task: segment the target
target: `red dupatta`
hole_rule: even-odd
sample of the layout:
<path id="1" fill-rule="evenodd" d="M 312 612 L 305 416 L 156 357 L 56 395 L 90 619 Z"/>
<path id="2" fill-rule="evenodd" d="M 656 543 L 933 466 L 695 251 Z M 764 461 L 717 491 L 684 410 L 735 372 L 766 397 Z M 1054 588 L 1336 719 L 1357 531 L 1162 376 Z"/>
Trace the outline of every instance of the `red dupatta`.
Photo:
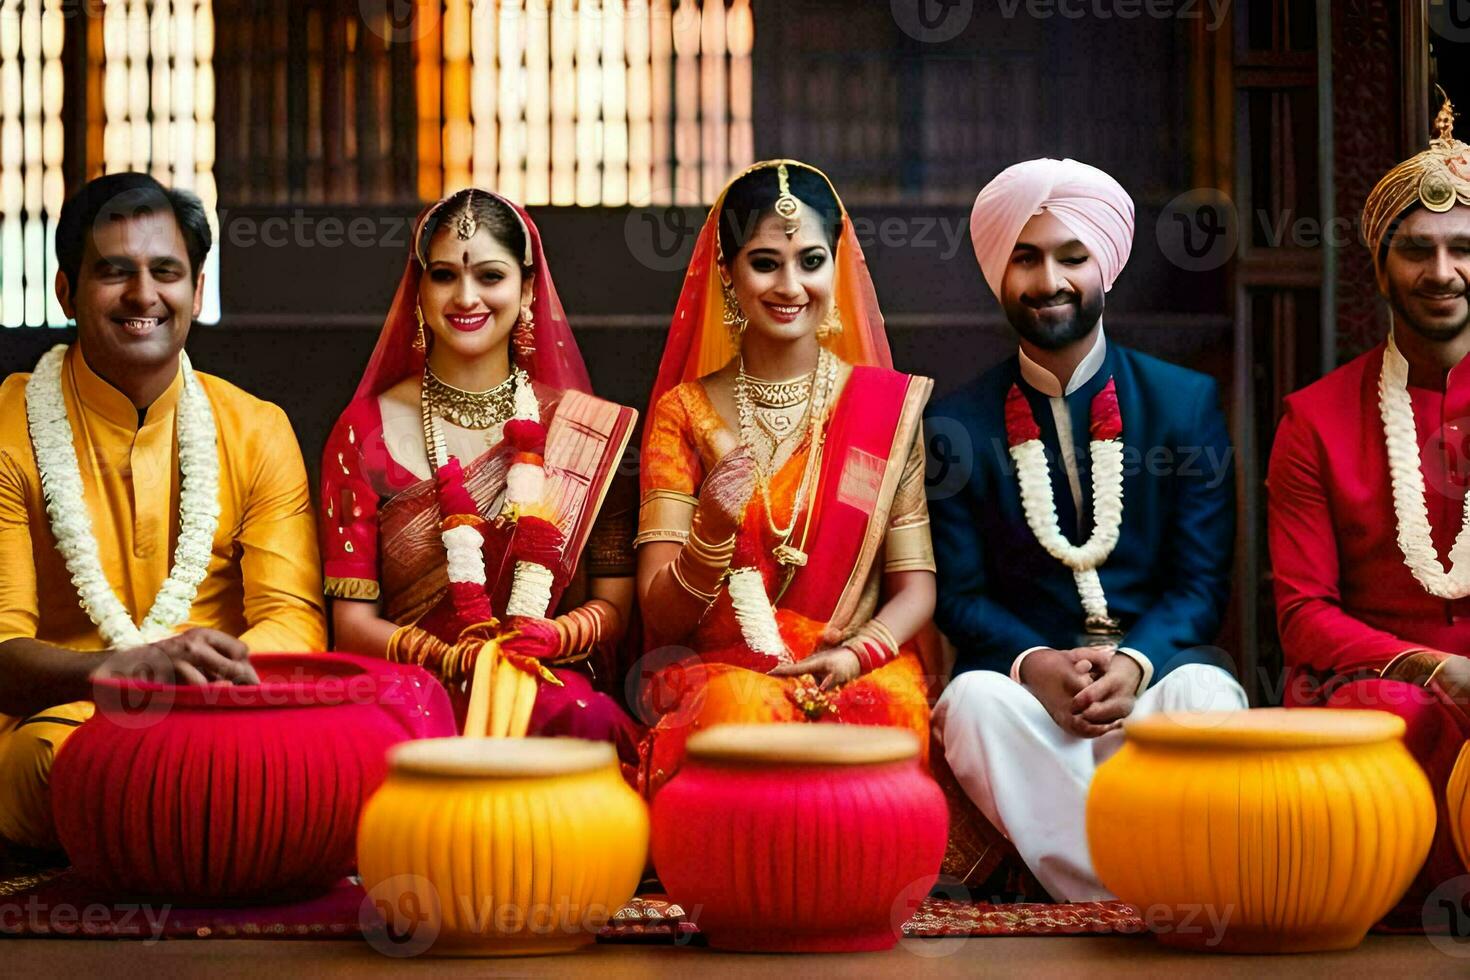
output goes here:
<path id="1" fill-rule="evenodd" d="M 808 563 L 797 571 L 776 606 L 815 622 L 845 625 L 881 548 L 895 490 L 906 461 L 930 386 L 929 380 L 875 367 L 856 367 L 851 374 L 829 421 L 817 484 L 811 504 L 811 526 L 805 541 Z"/>
<path id="2" fill-rule="evenodd" d="M 520 222 L 527 241 L 522 270 L 535 276 L 531 306 L 535 327 L 535 351 L 525 363 L 517 362 L 535 382 L 557 389 L 592 393 L 589 376 L 558 296 L 544 253 L 539 231 L 524 208 L 493 192 L 475 189 L 508 205 Z M 412 348 L 418 325 L 415 312 L 419 299 L 419 286 L 425 263 L 427 244 L 421 237 L 428 219 L 451 199 L 447 197 L 423 209 L 415 223 L 412 248 L 389 311 L 367 367 L 356 390 L 354 398 L 375 396 L 405 378 L 422 374 L 426 355 Z"/>
<path id="3" fill-rule="evenodd" d="M 549 429 L 546 452 L 548 497 L 566 504 L 567 518 L 560 529 L 565 540 L 555 572 L 552 608 L 568 582 L 606 488 L 607 479 L 637 414 L 591 397 L 588 373 L 559 299 L 536 226 L 523 208 L 499 195 L 476 189 L 508 206 L 520 223 L 526 240 L 522 272 L 534 277 L 530 307 L 534 323 L 534 350 L 527 359 L 517 354 L 516 363 L 541 390 L 554 389 L 559 397 L 555 416 L 543 417 Z M 427 354 L 414 349 L 420 285 L 428 251 L 425 230 L 430 219 L 453 198 L 453 194 L 425 208 L 416 221 L 411 252 L 373 352 L 355 393 L 355 399 L 373 398 L 400 381 L 423 372 Z M 510 534 L 486 533 L 483 547 L 487 577 L 486 592 L 499 609 L 509 588 L 512 543 Z M 509 449 L 504 442 L 488 450 L 480 459 Z"/>

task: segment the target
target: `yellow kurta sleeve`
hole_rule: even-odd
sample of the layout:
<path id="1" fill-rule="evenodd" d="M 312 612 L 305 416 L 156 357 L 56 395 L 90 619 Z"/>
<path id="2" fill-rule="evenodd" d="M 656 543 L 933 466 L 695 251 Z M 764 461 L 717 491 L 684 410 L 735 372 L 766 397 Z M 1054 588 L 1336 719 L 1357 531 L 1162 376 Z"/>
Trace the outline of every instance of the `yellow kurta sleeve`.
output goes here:
<path id="1" fill-rule="evenodd" d="M 6 449 L 0 449 L 0 571 L 0 642 L 11 639 L 36 637 L 39 624 L 39 611 L 36 572 L 27 505 L 27 484 L 24 467 Z"/>
<path id="2" fill-rule="evenodd" d="M 270 419 L 260 426 L 252 462 L 255 470 L 237 541 L 240 550 L 244 616 L 249 628 L 239 637 L 254 652 L 321 651 L 326 644 L 321 575 L 314 513 L 311 505 L 305 468 L 297 440 L 286 416 L 277 406 L 269 405 Z"/>
<path id="3" fill-rule="evenodd" d="M 930 535 L 930 526 L 925 489 L 925 458 L 922 425 L 917 430 L 896 492 L 884 545 L 884 572 L 909 571 L 935 571 L 935 563 Z"/>

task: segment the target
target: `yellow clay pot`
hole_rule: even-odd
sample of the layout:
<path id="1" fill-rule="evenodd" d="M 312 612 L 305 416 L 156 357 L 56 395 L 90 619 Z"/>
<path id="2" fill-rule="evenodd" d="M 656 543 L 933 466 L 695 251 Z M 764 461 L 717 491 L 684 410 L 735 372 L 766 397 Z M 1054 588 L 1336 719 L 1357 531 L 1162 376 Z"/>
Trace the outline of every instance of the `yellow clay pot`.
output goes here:
<path id="1" fill-rule="evenodd" d="M 446 738 L 405 743 L 390 753 L 390 776 L 363 810 L 358 837 L 358 867 L 370 900 L 388 924 L 388 941 L 401 950 L 446 955 L 516 955 L 564 952 L 592 942 L 605 922 L 633 896 L 645 866 L 649 835 L 646 803 L 622 780 L 611 744 L 563 738 L 492 739 Z"/>
<path id="2" fill-rule="evenodd" d="M 1139 909 L 1161 942 L 1181 947 L 1229 952 L 1294 952 L 1354 948 L 1369 927 L 1397 903 L 1426 858 L 1435 828 L 1435 808 L 1428 780 L 1402 744 L 1403 720 L 1384 712 L 1319 709 L 1265 710 L 1154 716 L 1126 724 L 1126 745 L 1096 772 L 1087 806 L 1089 845 L 1096 873 L 1107 888 Z"/>
<path id="3" fill-rule="evenodd" d="M 1451 833 L 1458 853 L 1467 870 L 1470 871 L 1470 742 L 1466 742 L 1461 750 L 1447 786 L 1447 799 Z"/>

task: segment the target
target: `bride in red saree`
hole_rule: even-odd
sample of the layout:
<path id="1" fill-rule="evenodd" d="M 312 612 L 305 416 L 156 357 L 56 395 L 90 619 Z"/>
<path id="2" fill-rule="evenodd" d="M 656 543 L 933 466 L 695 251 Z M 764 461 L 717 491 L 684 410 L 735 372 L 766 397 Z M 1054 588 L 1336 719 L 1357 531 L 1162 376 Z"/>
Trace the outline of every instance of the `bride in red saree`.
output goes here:
<path id="1" fill-rule="evenodd" d="M 638 591 L 648 649 L 638 676 L 639 710 L 654 727 L 644 746 L 643 780 L 650 795 L 675 773 L 690 733 L 718 723 L 814 721 L 899 726 L 913 731 L 928 752 L 928 680 L 919 653 L 933 654 L 934 567 L 929 535 L 920 416 L 933 382 L 894 371 L 872 283 L 850 221 L 825 174 L 797 161 L 766 161 L 738 175 L 712 207 L 694 252 L 659 371 L 643 445 L 638 550 Z"/>
<path id="2" fill-rule="evenodd" d="M 637 728 L 611 697 L 594 690 L 589 674 L 611 686 L 614 649 L 628 620 L 633 595 L 631 486 L 618 500 L 616 469 L 636 423 L 636 411 L 591 397 L 588 375 L 552 282 L 537 229 L 523 208 L 487 191 L 467 188 L 425 209 L 416 223 L 411 254 L 365 374 L 328 440 L 322 464 L 321 527 L 325 577 L 337 648 L 425 665 L 443 678 L 463 727 L 478 654 L 488 636 L 516 637 L 507 664 L 540 682 L 500 714 L 498 734 L 567 734 L 613 741 L 636 759 Z"/>

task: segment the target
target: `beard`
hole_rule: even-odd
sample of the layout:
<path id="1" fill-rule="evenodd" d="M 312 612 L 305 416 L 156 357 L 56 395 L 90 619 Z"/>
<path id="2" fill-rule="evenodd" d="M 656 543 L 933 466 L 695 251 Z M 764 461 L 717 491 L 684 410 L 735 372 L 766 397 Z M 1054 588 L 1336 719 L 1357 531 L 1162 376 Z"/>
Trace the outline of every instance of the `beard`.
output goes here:
<path id="1" fill-rule="evenodd" d="M 1456 320 L 1442 320 L 1430 322 L 1415 316 L 1410 310 L 1410 298 L 1403 295 L 1398 285 L 1389 279 L 1388 286 L 1388 302 L 1393 312 L 1395 321 L 1404 323 L 1417 334 L 1429 341 L 1441 343 L 1457 338 L 1470 324 L 1470 308 L 1467 308 L 1467 315 Z"/>
<path id="2" fill-rule="evenodd" d="M 1005 304 L 1005 312 L 1008 320 L 1021 337 L 1041 349 L 1050 351 L 1059 350 L 1088 335 L 1099 321 L 1104 307 L 1103 295 L 1100 291 L 1096 293 L 1066 293 L 1071 299 L 1062 307 L 1050 307 L 1048 315 L 1043 315 L 1023 297 Z M 1062 308 L 1070 309 L 1069 315 L 1059 315 Z"/>

